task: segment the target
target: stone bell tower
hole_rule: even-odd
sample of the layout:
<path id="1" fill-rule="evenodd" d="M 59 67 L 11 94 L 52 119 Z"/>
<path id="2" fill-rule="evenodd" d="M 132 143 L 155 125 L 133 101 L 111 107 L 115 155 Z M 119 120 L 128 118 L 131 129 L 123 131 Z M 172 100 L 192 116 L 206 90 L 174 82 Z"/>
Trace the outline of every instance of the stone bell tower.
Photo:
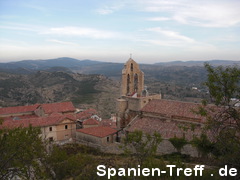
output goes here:
<path id="1" fill-rule="evenodd" d="M 151 95 L 150 96 L 146 88 L 144 88 L 144 74 L 140 69 L 138 64 L 131 58 L 124 64 L 124 67 L 122 71 L 121 91 L 121 95 L 117 100 L 117 127 L 120 129 L 125 127 L 139 114 L 141 109 L 150 101 L 153 99 L 160 99 L 161 97 L 159 94 Z"/>
<path id="2" fill-rule="evenodd" d="M 139 97 L 144 89 L 144 73 L 139 69 L 139 65 L 131 58 L 124 64 L 124 67 L 122 71 L 122 75 L 121 92 L 121 96 L 131 96 L 135 94 Z"/>

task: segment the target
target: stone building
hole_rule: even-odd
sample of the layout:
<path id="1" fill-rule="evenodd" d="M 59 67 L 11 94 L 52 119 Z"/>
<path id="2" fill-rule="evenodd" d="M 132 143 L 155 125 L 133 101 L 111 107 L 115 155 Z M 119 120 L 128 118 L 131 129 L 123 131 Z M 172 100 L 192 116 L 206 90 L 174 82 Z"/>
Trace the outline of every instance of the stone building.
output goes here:
<path id="1" fill-rule="evenodd" d="M 163 140 L 158 149 L 158 153 L 170 153 L 176 151 L 172 144 L 168 140 L 169 138 L 178 137 L 186 137 L 186 139 L 190 141 L 194 136 L 199 136 L 205 120 L 200 116 L 194 113 L 193 110 L 197 110 L 200 104 L 162 99 L 160 94 L 150 95 L 149 94 L 146 88 L 144 88 L 144 74 L 139 68 L 136 62 L 130 58 L 126 63 L 122 72 L 122 76 L 121 97 L 117 101 L 117 116 L 118 128 L 121 129 L 123 128 L 124 132 L 130 133 L 136 130 L 140 130 L 146 133 L 150 134 L 156 132 L 162 135 Z M 193 156 L 197 156 L 197 152 L 195 148 L 191 147 L 190 145 L 186 145 L 183 150 L 184 153 L 189 154 Z"/>
<path id="2" fill-rule="evenodd" d="M 76 133 L 76 122 L 80 115 L 75 113 L 76 110 L 72 103 L 73 102 L 59 102 L 61 103 L 39 104 L 32 105 L 26 106 L 20 106 L 12 107 L 0 108 L 0 117 L 3 121 L 0 128 L 5 128 L 10 129 L 18 127 L 27 127 L 31 126 L 40 128 L 42 133 L 41 136 L 45 139 L 59 143 L 63 143 L 75 139 Z"/>
<path id="3" fill-rule="evenodd" d="M 131 58 L 124 64 L 124 67 L 122 71 L 121 90 L 121 94 L 120 98 L 117 99 L 117 125 L 118 129 L 126 127 L 127 124 L 138 114 L 142 107 L 144 107 L 147 103 L 153 99 L 161 99 L 161 95 L 160 94 L 150 95 L 149 94 L 144 86 L 144 74 L 140 69 L 138 64 Z"/>
<path id="4" fill-rule="evenodd" d="M 110 127 L 97 126 L 99 127 L 91 127 L 82 129 L 78 129 L 76 133 L 76 139 L 80 142 L 86 142 L 92 144 L 99 146 L 105 146 L 111 143 L 115 142 L 117 130 L 114 129 Z"/>

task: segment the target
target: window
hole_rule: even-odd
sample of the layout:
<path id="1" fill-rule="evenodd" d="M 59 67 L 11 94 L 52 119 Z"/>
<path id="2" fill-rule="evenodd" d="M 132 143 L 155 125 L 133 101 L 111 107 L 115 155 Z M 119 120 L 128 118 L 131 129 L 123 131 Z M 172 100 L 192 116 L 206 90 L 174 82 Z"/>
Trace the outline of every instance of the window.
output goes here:
<path id="1" fill-rule="evenodd" d="M 68 129 L 68 125 L 65 125 L 65 129 Z"/>
<path id="2" fill-rule="evenodd" d="M 130 75 L 128 73 L 127 78 L 127 96 L 130 92 Z"/>
<path id="3" fill-rule="evenodd" d="M 134 77 L 134 91 L 137 92 L 138 90 L 138 74 L 135 74 Z"/>
<path id="4" fill-rule="evenodd" d="M 107 142 L 109 142 L 109 137 L 107 137 Z"/>
<path id="5" fill-rule="evenodd" d="M 49 127 L 49 131 L 52 131 L 52 127 Z"/>
<path id="6" fill-rule="evenodd" d="M 53 137 L 49 137 L 49 142 L 53 142 Z"/>
<path id="7" fill-rule="evenodd" d="M 131 62 L 131 71 L 133 71 L 133 64 Z"/>

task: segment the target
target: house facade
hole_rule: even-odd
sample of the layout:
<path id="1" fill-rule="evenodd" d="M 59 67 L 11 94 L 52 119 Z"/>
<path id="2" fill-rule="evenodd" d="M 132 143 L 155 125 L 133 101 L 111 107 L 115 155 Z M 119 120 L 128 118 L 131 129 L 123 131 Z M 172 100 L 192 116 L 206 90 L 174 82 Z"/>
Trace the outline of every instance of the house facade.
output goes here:
<path id="1" fill-rule="evenodd" d="M 81 142 L 85 142 L 94 144 L 100 146 L 107 146 L 107 145 L 112 143 L 115 142 L 117 130 L 114 129 L 110 127 L 99 126 L 97 127 L 91 127 L 82 129 L 78 129 L 76 132 L 76 139 L 80 141 Z"/>
<path id="2" fill-rule="evenodd" d="M 72 141 L 76 136 L 76 121 L 75 108 L 71 102 L 60 102 L 62 103 L 40 104 L 33 105 L 27 106 L 20 106 L 14 107 L 0 108 L 0 116 L 3 120 L 2 125 L 1 123 L 0 128 L 7 128 L 26 127 L 30 126 L 37 127 L 41 128 L 41 132 L 42 132 L 41 136 L 45 139 L 49 140 L 51 142 L 57 142 Z"/>

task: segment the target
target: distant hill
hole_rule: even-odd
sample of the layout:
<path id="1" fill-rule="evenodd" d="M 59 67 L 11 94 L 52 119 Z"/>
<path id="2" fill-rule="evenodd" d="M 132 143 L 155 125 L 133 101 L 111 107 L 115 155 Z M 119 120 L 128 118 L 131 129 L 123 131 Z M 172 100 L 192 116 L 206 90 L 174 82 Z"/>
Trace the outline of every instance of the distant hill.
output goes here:
<path id="1" fill-rule="evenodd" d="M 110 117 L 110 114 L 115 111 L 115 99 L 118 98 L 119 92 L 119 84 L 116 82 L 104 76 L 100 75 L 87 75 L 75 73 L 63 72 L 58 71 L 54 72 L 38 71 L 38 72 L 25 75 L 9 74 L 11 73 L 0 72 L 0 106 L 11 106 L 31 104 L 40 103 L 46 103 L 66 101 L 71 101 L 78 107 L 85 107 L 86 105 L 95 108 L 101 112 L 102 117 Z"/>
<path id="2" fill-rule="evenodd" d="M 71 72 L 83 74 L 100 74 L 120 81 L 122 69 L 125 63 L 116 63 L 104 62 L 89 60 L 80 60 L 67 57 L 63 57 L 61 58 L 52 59 L 44 60 L 26 60 L 14 62 L 4 63 L 0 63 L 0 72 L 3 72 L 15 74 L 31 74 L 40 71 L 53 72 L 57 72 L 57 71 L 70 73 Z M 222 66 L 235 65 L 240 65 L 240 61 L 214 60 L 208 61 L 184 61 L 162 62 L 154 64 L 140 64 L 140 67 L 145 74 L 147 83 L 149 79 L 152 81 L 168 82 L 172 82 L 180 84 L 198 84 L 206 80 L 206 72 L 203 66 L 205 62 L 207 62 L 215 66 L 224 65 Z"/>
<path id="3" fill-rule="evenodd" d="M 186 66 L 190 67 L 193 66 L 202 66 L 205 64 L 203 63 L 208 63 L 212 65 L 213 66 L 221 66 L 219 65 L 226 66 L 233 65 L 237 64 L 235 65 L 240 65 L 240 61 L 223 60 L 210 60 L 206 61 L 179 61 L 163 62 L 155 63 L 155 65 L 168 66 Z"/>
<path id="4" fill-rule="evenodd" d="M 102 74 L 106 75 L 111 74 L 109 75 L 115 74 L 112 72 L 120 72 L 122 68 L 124 63 L 113 63 L 105 62 L 90 60 L 80 60 L 72 58 L 66 57 L 61 57 L 61 58 L 42 60 L 25 60 L 13 62 L 4 63 L 0 63 L 0 71 L 11 72 L 9 71 L 14 72 L 17 68 L 18 70 L 17 71 L 23 74 L 24 73 L 28 73 L 26 74 L 39 70 L 46 70 L 55 67 L 62 67 L 67 68 L 72 71 L 79 72 L 87 74 Z M 203 66 L 205 62 L 207 62 L 214 66 L 218 66 L 221 65 L 225 66 L 230 65 L 240 65 L 240 61 L 218 60 L 211 60 L 207 61 L 179 61 L 165 62 L 161 62 L 153 64 L 143 64 L 141 65 L 142 67 L 147 66 L 153 66 L 151 67 L 160 66 L 185 66 L 189 67 L 196 66 Z"/>
<path id="5" fill-rule="evenodd" d="M 73 101 L 76 106 L 89 106 L 95 108 L 101 112 L 104 118 L 110 115 L 110 113 L 115 112 L 115 99 L 119 97 L 121 73 L 125 63 L 116 63 L 102 62 L 90 60 L 79 60 L 66 57 L 61 58 L 44 60 L 25 60 L 16 62 L 0 63 L 0 106 L 9 106 L 64 101 Z M 204 61 L 176 61 L 172 62 L 151 64 L 140 64 L 141 69 L 145 75 L 145 83 L 148 87 L 149 92 L 154 93 L 163 93 L 168 98 L 183 100 L 187 98 L 191 101 L 197 101 L 192 98 L 202 98 L 206 96 L 206 91 L 202 84 L 206 79 L 207 75 L 205 68 L 203 67 Z M 240 61 L 228 61 L 214 60 L 208 62 L 212 65 L 232 65 L 236 64 L 240 65 Z M 192 87 L 197 87 L 199 91 L 191 91 Z"/>
<path id="6" fill-rule="evenodd" d="M 71 58 L 66 57 L 62 57 L 62 58 L 51 59 L 45 60 L 24 60 L 15 62 L 1 63 L 0 64 L 0 69 L 9 69 L 24 68 L 34 70 L 42 70 L 57 66 L 58 67 L 73 68 L 77 68 L 75 67 L 81 68 L 85 66 L 97 64 L 101 64 L 103 62 L 98 61 L 88 60 L 79 60 Z"/>

